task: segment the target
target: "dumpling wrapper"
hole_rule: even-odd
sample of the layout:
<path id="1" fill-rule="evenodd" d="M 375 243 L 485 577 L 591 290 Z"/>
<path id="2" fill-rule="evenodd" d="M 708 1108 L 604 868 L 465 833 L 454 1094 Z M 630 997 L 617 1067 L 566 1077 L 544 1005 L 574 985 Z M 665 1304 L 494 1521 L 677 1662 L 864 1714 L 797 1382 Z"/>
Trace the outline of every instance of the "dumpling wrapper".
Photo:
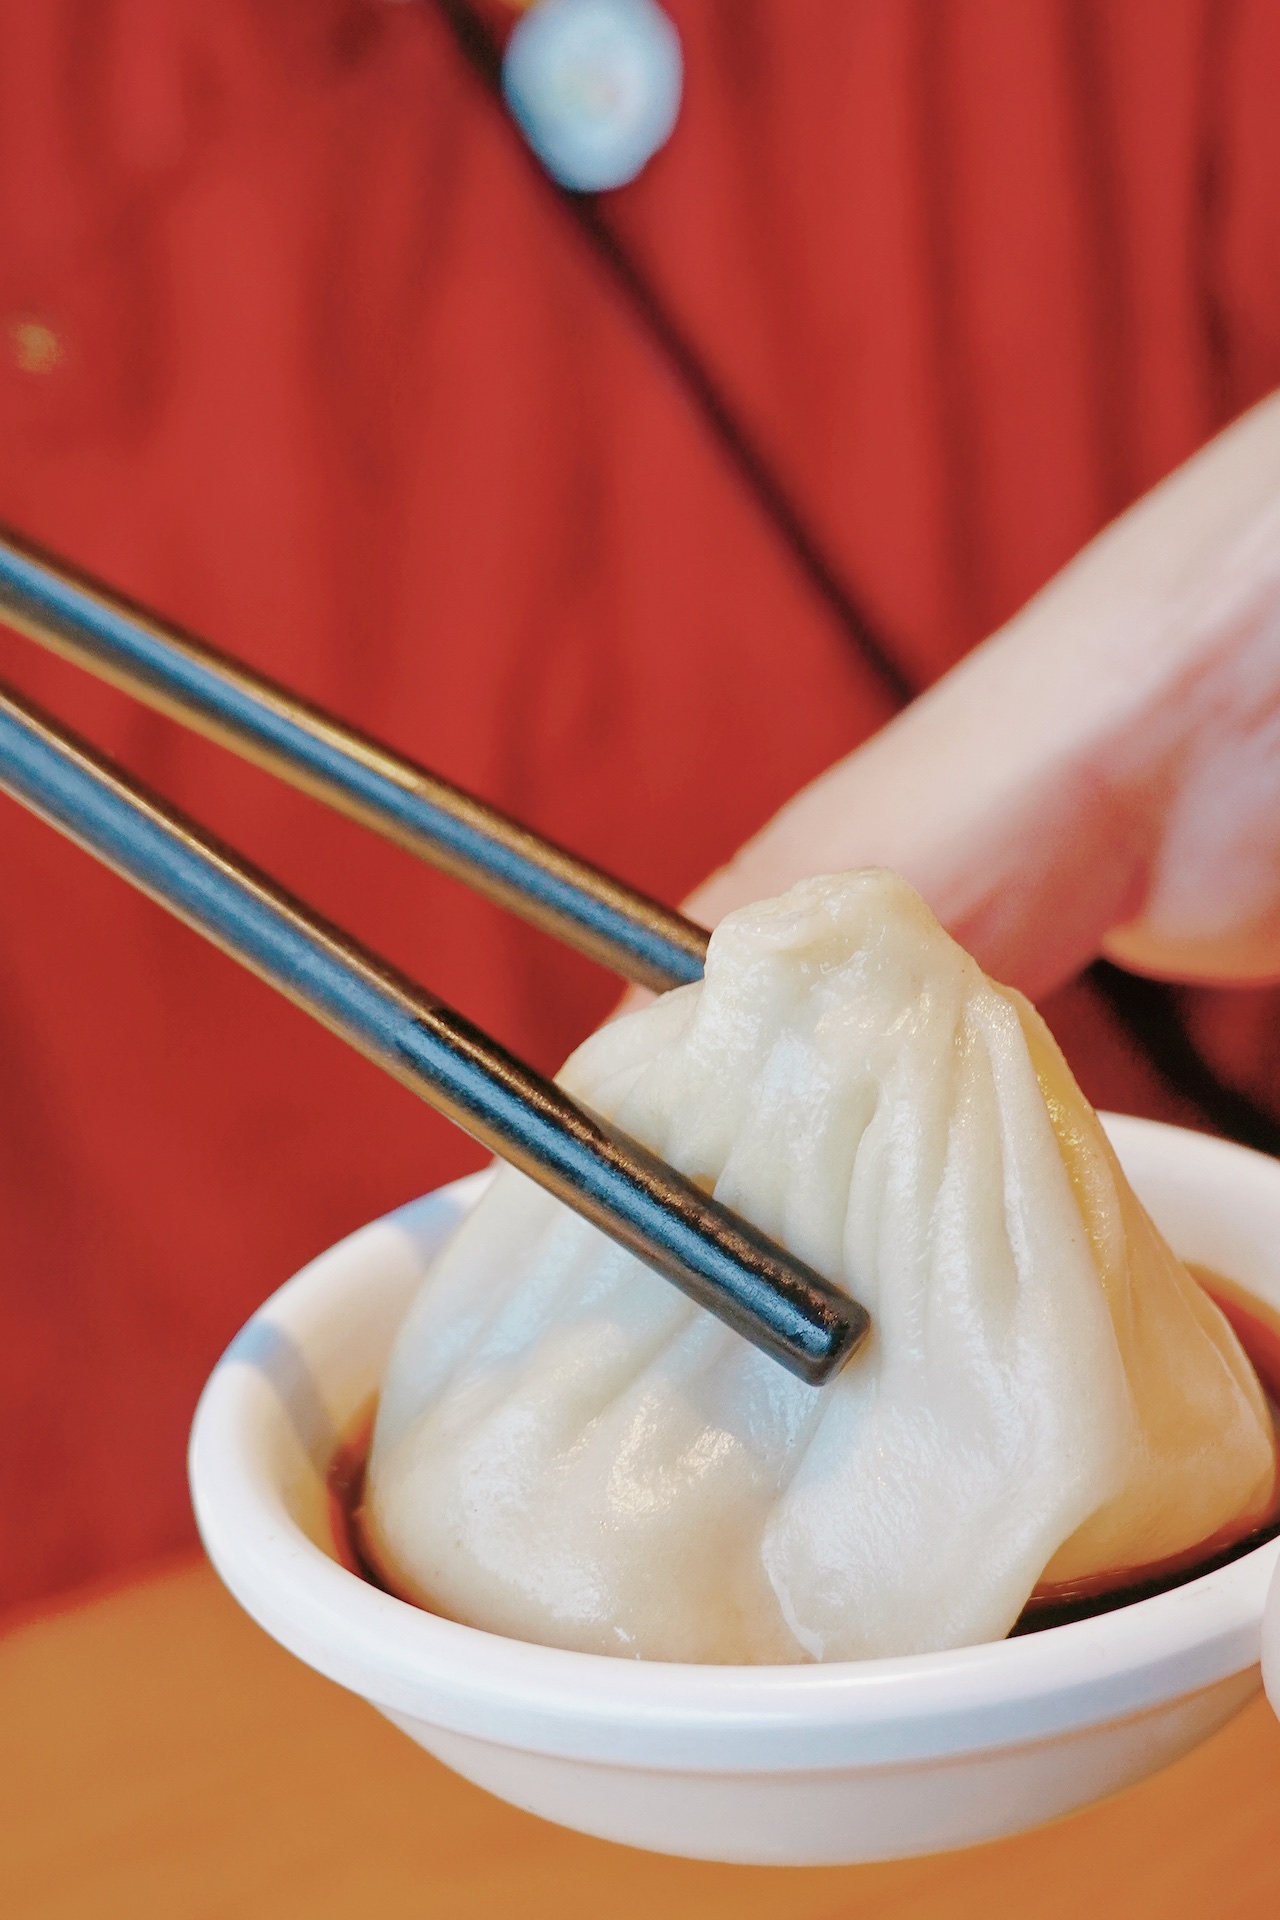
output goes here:
<path id="1" fill-rule="evenodd" d="M 832 1384 L 818 1392 L 800 1383 L 518 1173 L 505 1167 L 435 1262 L 398 1338 L 382 1390 L 362 1515 L 367 1539 L 399 1591 L 461 1622 L 558 1647 L 678 1661 L 743 1663 L 846 1659 L 948 1648 L 1004 1636 L 1037 1584 L 1160 1560 L 1267 1506 L 1276 1472 L 1274 1427 L 1257 1379 L 1227 1322 L 1153 1228 L 1045 1025 L 1022 996 L 991 983 L 903 880 L 878 870 L 813 880 L 727 918 L 713 935 L 704 979 L 598 1031 L 568 1061 L 560 1083 L 864 1301 L 874 1336 Z"/>

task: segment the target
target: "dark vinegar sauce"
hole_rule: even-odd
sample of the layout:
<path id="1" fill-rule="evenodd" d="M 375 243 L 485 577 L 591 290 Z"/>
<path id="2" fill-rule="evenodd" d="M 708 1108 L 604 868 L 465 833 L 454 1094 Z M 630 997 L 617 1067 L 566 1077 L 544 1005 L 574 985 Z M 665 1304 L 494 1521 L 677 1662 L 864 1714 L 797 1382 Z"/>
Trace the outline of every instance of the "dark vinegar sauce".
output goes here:
<path id="1" fill-rule="evenodd" d="M 326 1476 L 330 1525 L 337 1557 L 343 1567 L 388 1592 L 395 1592 L 362 1536 L 361 1511 L 368 1460 L 377 1408 L 376 1395 L 353 1420 L 332 1458 Z"/>
<path id="2" fill-rule="evenodd" d="M 1280 1534 L 1280 1471 L 1266 1513 L 1243 1532 L 1231 1525 L 1184 1553 L 1143 1567 L 1115 1569 L 1082 1582 L 1036 1591 L 1011 1631 L 1011 1637 L 1093 1617 L 1159 1594 L 1230 1563 Z M 401 1598 L 367 1542 L 361 1522 L 363 1491 L 376 1408 L 374 1400 L 356 1417 L 334 1455 L 326 1477 L 332 1533 L 338 1559 L 344 1567 L 384 1591 Z M 1280 1433 L 1280 1318 L 1216 1272 L 1192 1266 L 1191 1270 L 1228 1320 L 1258 1375 Z"/>

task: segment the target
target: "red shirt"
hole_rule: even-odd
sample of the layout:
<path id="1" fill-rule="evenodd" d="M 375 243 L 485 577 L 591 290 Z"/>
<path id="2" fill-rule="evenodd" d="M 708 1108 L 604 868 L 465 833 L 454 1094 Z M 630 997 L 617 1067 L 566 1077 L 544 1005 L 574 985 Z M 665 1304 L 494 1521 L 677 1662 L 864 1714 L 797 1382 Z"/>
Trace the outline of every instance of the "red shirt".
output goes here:
<path id="1" fill-rule="evenodd" d="M 971 0 L 668 0 L 685 42 L 686 99 L 674 138 L 639 180 L 574 217 L 525 150 L 436 0 L 2 0 L 0 32 L 0 517 L 658 895 L 676 900 L 799 786 L 881 723 L 893 703 L 853 635 L 849 599 L 864 607 L 910 683 L 923 686 L 1028 596 L 1100 526 L 1280 376 L 1280 11 L 1263 0 Z M 29 817 L 0 802 L 0 1578 L 7 1599 L 30 1597 L 188 1538 L 182 1445 L 196 1391 L 224 1341 L 270 1288 L 337 1235 L 477 1161 L 475 1149 L 388 1080 Z M 3 634 L 0 668 L 287 883 L 546 1068 L 606 1010 L 617 984 L 389 848 Z M 1094 1097 L 1150 1111 L 1181 1111 L 1082 988 L 1050 1009 Z M 493 35 L 507 18 L 496 3 L 469 16 Z"/>

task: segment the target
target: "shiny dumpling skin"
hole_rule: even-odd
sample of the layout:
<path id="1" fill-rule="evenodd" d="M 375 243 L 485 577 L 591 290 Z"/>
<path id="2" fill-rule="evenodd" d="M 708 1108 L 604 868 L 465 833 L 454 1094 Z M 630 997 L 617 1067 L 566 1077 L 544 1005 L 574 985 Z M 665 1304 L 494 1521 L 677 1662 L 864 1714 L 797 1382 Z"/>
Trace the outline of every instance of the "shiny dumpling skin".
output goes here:
<path id="1" fill-rule="evenodd" d="M 566 1064 L 561 1083 L 866 1302 L 874 1336 L 832 1384 L 815 1393 L 507 1167 L 436 1260 L 399 1336 L 384 1382 L 366 1492 L 367 1537 L 398 1589 L 457 1620 L 546 1645 L 659 1659 L 743 1663 L 846 1659 L 954 1647 L 1004 1635 L 1043 1573 L 1061 1580 L 1176 1553 L 1268 1499 L 1275 1472 L 1272 1424 L 1255 1378 L 1229 1327 L 1154 1231 L 1042 1022 L 1021 997 L 990 982 L 901 879 L 875 871 L 819 879 L 725 919 L 712 939 L 705 978 L 598 1032 Z"/>

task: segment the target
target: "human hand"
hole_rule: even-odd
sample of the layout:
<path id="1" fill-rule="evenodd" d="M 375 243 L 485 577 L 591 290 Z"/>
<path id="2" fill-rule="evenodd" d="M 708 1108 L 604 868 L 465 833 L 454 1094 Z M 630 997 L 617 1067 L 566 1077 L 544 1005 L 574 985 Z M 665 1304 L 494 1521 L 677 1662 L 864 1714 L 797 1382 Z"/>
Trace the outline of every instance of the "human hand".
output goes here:
<path id="1" fill-rule="evenodd" d="M 805 789 L 686 903 L 689 914 L 711 925 L 736 905 L 780 892 L 802 876 L 875 864 L 893 866 L 921 891 L 953 933 L 994 976 L 1040 999 L 1101 953 L 1138 972 L 1205 983 L 1280 978 L 1280 394 L 1243 417 L 1104 532 L 1011 621 L 876 736 Z"/>

